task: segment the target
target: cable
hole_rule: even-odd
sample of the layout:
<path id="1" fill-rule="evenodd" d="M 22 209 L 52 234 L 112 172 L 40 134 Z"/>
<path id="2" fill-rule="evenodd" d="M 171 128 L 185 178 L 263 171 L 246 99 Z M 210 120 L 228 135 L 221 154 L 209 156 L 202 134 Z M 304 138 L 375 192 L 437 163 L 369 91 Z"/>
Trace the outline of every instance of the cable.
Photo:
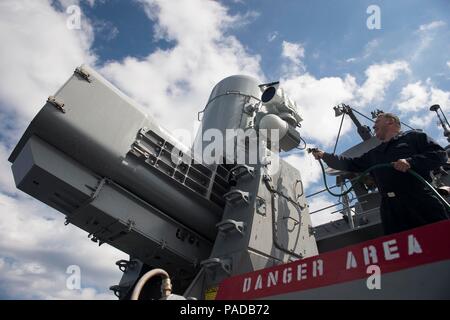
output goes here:
<path id="1" fill-rule="evenodd" d="M 335 153 L 339 139 L 343 123 L 345 115 L 345 113 L 343 113 L 342 116 L 339 129 L 335 144 L 334 148 L 333 153 Z"/>
<path id="2" fill-rule="evenodd" d="M 450 124 L 446 117 L 444 112 L 443 112 L 441 108 L 441 112 L 446 122 L 447 126 L 449 126 L 450 128 Z"/>
<path id="3" fill-rule="evenodd" d="M 356 110 L 353 108 L 351 108 L 352 111 L 357 113 L 367 119 L 372 122 L 376 122 L 372 119 L 371 119 L 360 112 Z"/>
<path id="4" fill-rule="evenodd" d="M 255 99 L 260 102 L 262 101 L 258 98 L 252 95 L 246 94 L 239 91 L 227 91 L 226 93 L 220 94 L 208 101 L 203 110 L 198 112 L 198 121 L 201 121 L 200 116 L 200 114 L 204 113 L 209 104 L 218 98 L 224 96 L 233 94 L 237 95 L 241 95 L 245 97 L 249 97 Z"/>
<path id="5" fill-rule="evenodd" d="M 352 111 L 353 111 L 357 113 L 367 119 L 371 121 L 371 122 L 375 122 L 374 120 L 369 118 L 363 114 L 352 108 L 351 107 Z M 400 121 L 400 123 L 412 130 L 417 130 L 413 128 L 405 123 Z"/>
<path id="6" fill-rule="evenodd" d="M 170 278 L 167 272 L 162 269 L 153 269 L 144 274 L 137 283 L 133 291 L 131 296 L 131 300 L 138 300 L 142 290 L 147 282 L 149 280 L 153 277 L 157 275 L 161 276 L 162 278 L 162 284 L 161 288 L 162 294 L 162 298 L 166 298 L 171 294 L 172 288 Z"/>
<path id="7" fill-rule="evenodd" d="M 271 178 L 267 174 L 263 179 L 264 183 L 266 187 L 272 195 L 271 199 L 272 217 L 272 237 L 274 246 L 281 251 L 286 253 L 297 258 L 302 259 L 303 255 L 288 250 L 278 243 L 278 239 L 276 230 L 275 226 L 276 224 L 274 208 L 275 208 L 275 203 L 276 199 L 275 199 L 274 195 L 278 195 L 291 203 L 299 210 L 299 214 L 304 208 L 298 203 L 289 197 L 285 195 L 281 192 L 277 190 L 270 184 Z"/>
<path id="8" fill-rule="evenodd" d="M 300 136 L 300 141 L 303 142 L 304 146 L 300 147 L 296 147 L 296 149 L 301 150 L 305 150 L 307 146 L 307 144 L 305 140 L 301 137 Z"/>
<path id="9" fill-rule="evenodd" d="M 416 172 L 410 168 L 407 172 L 412 175 L 421 182 L 425 185 L 433 192 L 450 212 L 450 205 L 439 193 L 432 185 Z M 349 189 L 342 193 L 333 193 L 329 188 L 327 184 L 326 179 L 325 169 L 323 163 L 320 158 L 319 161 L 322 171 L 322 173 L 326 190 L 333 196 L 340 197 L 345 195 L 352 191 L 353 186 L 349 188 Z M 383 164 L 378 164 L 371 167 L 367 169 L 359 175 L 356 179 L 356 181 L 360 181 L 366 174 L 376 169 L 383 168 L 393 168 L 392 164 L 385 163 Z"/>

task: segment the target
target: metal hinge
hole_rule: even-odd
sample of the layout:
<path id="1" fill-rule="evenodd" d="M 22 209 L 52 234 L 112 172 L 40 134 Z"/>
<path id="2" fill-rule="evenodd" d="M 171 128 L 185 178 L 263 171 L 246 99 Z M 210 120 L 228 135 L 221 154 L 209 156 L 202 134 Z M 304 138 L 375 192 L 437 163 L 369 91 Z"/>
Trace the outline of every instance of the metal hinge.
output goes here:
<path id="1" fill-rule="evenodd" d="M 113 291 L 114 295 L 120 299 L 123 294 L 124 293 L 130 288 L 127 286 L 113 285 L 115 286 L 111 286 L 109 289 Z"/>
<path id="2" fill-rule="evenodd" d="M 243 177 L 248 176 L 252 178 L 254 177 L 254 168 L 251 167 L 247 165 L 240 164 L 232 168 L 229 173 L 227 179 L 229 182 L 231 178 L 232 179 L 236 181 Z"/>
<path id="3" fill-rule="evenodd" d="M 98 243 L 99 247 L 100 246 L 105 243 L 104 242 L 104 241 L 99 238 L 98 236 L 91 233 L 89 235 L 88 233 L 88 238 L 90 238 L 92 242 Z"/>
<path id="4" fill-rule="evenodd" d="M 54 106 L 63 113 L 66 113 L 66 109 L 65 111 L 64 106 L 65 104 L 62 102 L 57 100 L 56 97 L 52 96 L 49 96 L 47 100 L 47 102 L 53 105 Z"/>
<path id="5" fill-rule="evenodd" d="M 120 271 L 125 272 L 123 273 L 127 272 L 128 269 L 133 269 L 137 264 L 137 262 L 133 260 L 128 261 L 126 260 L 120 260 L 116 262 L 116 265 L 119 267 Z"/>
<path id="6" fill-rule="evenodd" d="M 88 82 L 90 83 L 91 82 L 90 75 L 90 74 L 81 67 L 77 67 L 74 72 L 80 76 Z"/>
<path id="7" fill-rule="evenodd" d="M 236 221 L 231 219 L 227 219 L 216 224 L 216 226 L 222 233 L 227 234 L 231 232 L 237 232 L 242 235 L 244 235 L 245 223 L 241 221 Z"/>
<path id="8" fill-rule="evenodd" d="M 249 192 L 245 192 L 241 190 L 233 190 L 224 194 L 223 196 L 228 203 L 233 206 L 234 205 L 240 202 L 244 202 L 247 206 L 249 203 L 250 196 Z"/>
<path id="9" fill-rule="evenodd" d="M 211 258 L 201 262 L 200 265 L 206 268 L 207 269 L 214 269 L 218 267 L 228 274 L 231 274 L 232 268 L 232 266 L 231 259 L 227 258 L 222 258 L 224 259 L 218 258 Z"/>

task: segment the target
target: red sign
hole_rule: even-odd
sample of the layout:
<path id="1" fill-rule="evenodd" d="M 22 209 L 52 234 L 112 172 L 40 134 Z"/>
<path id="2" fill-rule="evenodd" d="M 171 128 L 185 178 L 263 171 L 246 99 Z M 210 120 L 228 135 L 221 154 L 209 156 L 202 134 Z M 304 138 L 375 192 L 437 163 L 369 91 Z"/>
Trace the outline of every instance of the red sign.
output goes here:
<path id="1" fill-rule="evenodd" d="M 222 282 L 217 293 L 216 299 L 253 299 L 267 297 L 292 292 L 327 286 L 368 277 L 367 268 L 373 265 L 378 266 L 383 274 L 439 261 L 450 259 L 450 221 L 447 220 L 392 235 L 386 236 L 341 249 L 285 264 L 229 278 Z"/>

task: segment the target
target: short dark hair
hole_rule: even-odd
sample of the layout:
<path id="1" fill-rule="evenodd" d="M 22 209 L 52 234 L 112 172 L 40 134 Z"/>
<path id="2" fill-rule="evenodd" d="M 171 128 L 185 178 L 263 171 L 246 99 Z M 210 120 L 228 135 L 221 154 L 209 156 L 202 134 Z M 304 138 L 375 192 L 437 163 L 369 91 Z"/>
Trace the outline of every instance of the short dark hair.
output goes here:
<path id="1" fill-rule="evenodd" d="M 377 115 L 379 116 L 377 117 L 382 117 L 394 120 L 395 124 L 397 124 L 399 128 L 400 126 L 401 128 L 401 123 L 399 117 L 392 113 L 381 113 Z"/>

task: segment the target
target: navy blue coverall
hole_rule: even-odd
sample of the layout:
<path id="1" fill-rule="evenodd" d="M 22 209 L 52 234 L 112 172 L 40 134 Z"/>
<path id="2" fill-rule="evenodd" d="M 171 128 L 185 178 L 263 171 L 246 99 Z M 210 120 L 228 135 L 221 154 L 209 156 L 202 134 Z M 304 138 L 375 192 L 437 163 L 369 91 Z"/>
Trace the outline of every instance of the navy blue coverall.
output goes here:
<path id="1" fill-rule="evenodd" d="M 442 203 L 416 178 L 410 174 L 399 171 L 393 168 L 379 168 L 371 172 L 382 198 L 380 209 L 381 217 L 385 234 L 391 234 L 448 218 L 448 212 Z M 414 170 L 426 180 L 431 183 L 430 171 L 438 168 L 447 162 L 447 155 L 444 149 L 424 133 L 416 131 L 409 131 L 404 133 L 400 133 L 389 141 L 381 144 L 359 157 L 348 158 L 327 153 L 324 154 L 322 159 L 332 168 L 352 172 L 361 172 L 376 164 L 391 163 L 401 159 L 406 159 Z"/>

